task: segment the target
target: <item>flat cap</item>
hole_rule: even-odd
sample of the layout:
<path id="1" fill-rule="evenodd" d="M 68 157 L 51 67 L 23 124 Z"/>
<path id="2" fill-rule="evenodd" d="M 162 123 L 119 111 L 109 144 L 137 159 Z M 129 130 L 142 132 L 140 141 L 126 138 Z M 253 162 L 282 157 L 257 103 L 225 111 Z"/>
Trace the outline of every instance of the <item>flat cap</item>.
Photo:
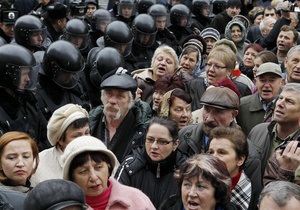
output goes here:
<path id="1" fill-rule="evenodd" d="M 135 80 L 129 75 L 124 73 L 117 73 L 108 77 L 101 83 L 100 88 L 100 89 L 113 88 L 117 89 L 128 90 L 134 92 L 135 92 L 137 88 L 137 84 Z"/>
<path id="2" fill-rule="evenodd" d="M 259 76 L 266 73 L 272 73 L 278 75 L 280 77 L 282 77 L 282 72 L 281 67 L 277 64 L 272 62 L 269 62 L 261 64 L 257 70 L 256 75 L 257 76 Z"/>
<path id="3" fill-rule="evenodd" d="M 218 87 L 213 87 L 206 90 L 202 96 L 200 100 L 200 104 L 209 106 L 214 107 L 220 109 L 238 109 L 240 104 L 240 101 L 238 96 L 234 91 L 229 88 L 222 86 Z"/>

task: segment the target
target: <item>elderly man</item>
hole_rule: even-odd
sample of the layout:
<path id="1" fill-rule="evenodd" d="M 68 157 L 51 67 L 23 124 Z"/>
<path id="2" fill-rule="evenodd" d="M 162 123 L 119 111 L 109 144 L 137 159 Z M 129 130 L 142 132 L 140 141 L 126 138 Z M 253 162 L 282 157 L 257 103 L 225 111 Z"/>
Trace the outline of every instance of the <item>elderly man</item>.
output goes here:
<path id="1" fill-rule="evenodd" d="M 196 124 L 189 125 L 184 128 L 180 130 L 179 135 L 180 142 L 179 149 L 191 155 L 207 152 L 208 148 L 208 142 L 210 131 L 214 128 L 219 126 L 232 127 L 238 127 L 234 120 L 238 113 L 238 109 L 240 102 L 239 98 L 236 92 L 226 87 L 220 86 L 222 87 L 214 87 L 207 89 L 205 93 L 202 96 L 200 102 L 203 106 L 203 122 Z M 250 204 L 254 209 L 257 202 L 257 198 L 262 188 L 261 183 L 261 179 L 260 162 L 259 157 L 252 143 L 248 140 L 249 148 L 249 155 L 245 163 L 245 172 L 250 179 L 253 187 L 252 192 L 252 198 Z"/>
<path id="2" fill-rule="evenodd" d="M 274 121 L 267 123 L 263 123 L 256 126 L 249 132 L 248 138 L 252 141 L 258 152 L 261 160 L 262 171 L 263 173 L 266 167 L 267 161 L 272 153 L 281 145 L 286 143 L 290 140 L 295 139 L 300 135 L 300 128 L 299 124 L 300 118 L 300 84 L 296 83 L 289 83 L 284 86 L 282 91 L 280 94 L 276 104 L 273 117 Z M 278 152 L 277 160 L 279 160 L 279 167 L 285 168 L 289 170 L 296 170 L 295 165 L 299 165 L 299 149 L 297 149 L 297 142 L 293 141 L 288 144 L 286 148 L 281 149 L 280 153 Z"/>
<path id="3" fill-rule="evenodd" d="M 294 210 L 299 209 L 300 203 L 300 186 L 297 185 L 289 182 L 283 181 L 276 181 L 278 182 L 271 183 L 265 187 L 261 194 L 259 198 L 259 204 L 258 206 L 259 210 L 271 209 L 276 210 L 278 209 L 283 210 Z"/>
<path id="4" fill-rule="evenodd" d="M 239 109 L 239 113 L 236 118 L 238 125 L 240 125 L 247 136 L 252 128 L 258 124 L 264 122 L 270 122 L 272 117 L 274 108 L 280 92 L 284 84 L 284 80 L 282 77 L 281 67 L 277 64 L 268 62 L 259 66 L 254 80 L 257 90 L 255 94 L 247 96 L 241 98 L 241 103 Z"/>
<path id="5" fill-rule="evenodd" d="M 214 17 L 210 25 L 213 28 L 217 29 L 221 35 L 221 36 L 224 35 L 225 31 L 225 28 L 229 21 L 231 21 L 233 17 L 240 14 L 241 10 L 241 1 L 239 0 L 228 0 L 226 10 L 225 10 Z"/>
<path id="6" fill-rule="evenodd" d="M 13 40 L 14 36 L 14 24 L 17 19 L 18 19 L 19 15 L 19 11 L 14 9 L 1 9 L 0 12 L 0 46 L 6 44 L 10 43 Z"/>
<path id="7" fill-rule="evenodd" d="M 289 50 L 285 59 L 284 65 L 286 70 L 286 83 L 300 83 L 300 46 L 298 45 L 296 45 Z"/>
<path id="8" fill-rule="evenodd" d="M 105 79 L 101 84 L 100 88 L 102 89 L 101 98 L 103 105 L 99 106 L 93 110 L 90 111 L 90 117 L 91 135 L 101 139 L 116 156 L 120 163 L 126 155 L 130 154 L 133 147 L 143 144 L 146 131 L 146 125 L 151 117 L 151 109 L 149 105 L 141 101 L 135 101 L 133 100 L 135 92 L 137 89 L 137 84 L 133 78 L 126 74 L 117 73 Z"/>
<path id="9" fill-rule="evenodd" d="M 273 28 L 276 21 L 276 18 L 275 18 L 271 16 L 264 18 L 259 25 L 260 26 L 254 26 L 256 25 L 251 26 L 247 35 L 247 38 L 251 43 L 258 42 L 269 34 L 272 29 Z"/>

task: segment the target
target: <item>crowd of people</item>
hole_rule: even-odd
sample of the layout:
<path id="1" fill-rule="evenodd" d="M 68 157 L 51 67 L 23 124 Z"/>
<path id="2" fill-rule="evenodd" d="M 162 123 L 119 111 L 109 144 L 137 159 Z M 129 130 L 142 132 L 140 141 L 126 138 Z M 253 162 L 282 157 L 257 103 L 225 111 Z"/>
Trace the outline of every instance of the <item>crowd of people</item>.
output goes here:
<path id="1" fill-rule="evenodd" d="M 204 210 L 247 210 L 284 209 L 295 210 L 300 208 L 300 26 L 298 16 L 300 3 L 278 0 L 222 0 L 218 1 L 200 0 L 109 0 L 106 4 L 97 0 L 2 0 L 0 4 L 0 202 L 4 209 L 80 209 L 111 210 L 115 209 Z"/>

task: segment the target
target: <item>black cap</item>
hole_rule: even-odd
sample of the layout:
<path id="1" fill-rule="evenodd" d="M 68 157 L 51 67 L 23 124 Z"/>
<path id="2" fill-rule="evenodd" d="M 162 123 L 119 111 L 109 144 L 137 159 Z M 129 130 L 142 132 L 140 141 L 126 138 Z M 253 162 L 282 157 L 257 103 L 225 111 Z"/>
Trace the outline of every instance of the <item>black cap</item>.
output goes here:
<path id="1" fill-rule="evenodd" d="M 117 73 L 108 77 L 101 83 L 100 88 L 101 89 L 112 88 L 117 89 L 128 90 L 134 93 L 136 90 L 138 86 L 137 87 L 137 82 L 129 75 L 125 73 Z"/>
<path id="2" fill-rule="evenodd" d="M 14 9 L 2 9 L 0 12 L 0 22 L 4 23 L 5 24 L 14 24 L 16 20 L 20 17 L 20 12 L 18 10 Z"/>
<path id="3" fill-rule="evenodd" d="M 55 3 L 50 5 L 47 7 L 47 14 L 50 19 L 60 19 L 66 17 L 67 19 L 68 11 L 67 6 L 63 4 L 59 3 Z"/>
<path id="4" fill-rule="evenodd" d="M 34 209 L 36 210 L 55 209 L 61 209 L 66 207 L 75 206 L 79 206 L 83 209 L 87 209 L 85 195 L 82 189 L 75 183 L 70 181 L 59 179 L 51 179 L 42 182 L 38 184 L 34 189 L 29 192 L 24 202 L 24 210 L 30 210 Z"/>

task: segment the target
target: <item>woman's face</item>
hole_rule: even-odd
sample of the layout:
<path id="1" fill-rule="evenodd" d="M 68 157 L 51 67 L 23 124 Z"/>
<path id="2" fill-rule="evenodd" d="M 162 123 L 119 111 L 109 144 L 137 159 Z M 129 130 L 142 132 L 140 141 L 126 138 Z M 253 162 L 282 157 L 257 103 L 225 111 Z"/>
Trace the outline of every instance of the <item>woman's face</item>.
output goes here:
<path id="1" fill-rule="evenodd" d="M 108 180 L 110 175 L 109 172 L 108 164 L 104 161 L 100 162 L 96 162 L 89 158 L 89 160 L 84 164 L 83 165 L 76 168 L 73 173 L 74 181 L 77 184 L 82 188 L 86 196 L 97 196 L 101 194 L 108 186 Z"/>
<path id="2" fill-rule="evenodd" d="M 180 62 L 180 66 L 182 66 L 181 71 L 180 69 L 181 73 L 183 73 L 190 74 L 190 73 L 194 68 L 198 60 L 198 53 L 196 52 L 191 52 L 187 54 L 184 54 L 181 58 Z"/>
<path id="3" fill-rule="evenodd" d="M 158 124 L 155 123 L 151 125 L 150 126 L 146 135 L 146 141 L 145 143 L 146 151 L 151 160 L 157 162 L 161 161 L 165 159 L 177 148 L 178 144 L 178 140 L 174 143 L 169 131 L 165 126 Z"/>
<path id="4" fill-rule="evenodd" d="M 181 129 L 186 126 L 189 125 L 191 117 L 191 104 L 189 104 L 183 100 L 179 98 L 175 97 L 169 110 L 169 118 L 170 118 L 176 121 L 178 124 L 179 129 Z"/>
<path id="5" fill-rule="evenodd" d="M 263 17 L 262 13 L 261 15 L 259 15 L 255 18 L 254 23 L 253 25 L 258 26 L 259 26 L 259 25 L 263 18 Z"/>
<path id="6" fill-rule="evenodd" d="M 253 68 L 254 66 L 254 60 L 257 53 L 257 51 L 252 48 L 248 48 L 248 49 L 244 54 L 243 59 L 243 63 L 246 68 Z"/>
<path id="7" fill-rule="evenodd" d="M 160 103 L 162 98 L 165 93 L 166 92 L 160 91 L 157 90 L 156 92 L 155 90 L 152 96 L 153 102 L 153 109 L 156 110 L 158 109 Z"/>
<path id="8" fill-rule="evenodd" d="M 226 165 L 231 177 L 233 177 L 238 174 L 240 167 L 243 163 L 244 162 L 244 158 L 238 158 L 234 145 L 231 141 L 225 138 L 215 138 L 211 140 L 209 147 L 208 153 L 214 156 L 223 161 Z"/>
<path id="9" fill-rule="evenodd" d="M 220 80 L 228 76 L 230 76 L 230 70 L 227 69 L 225 62 L 219 59 L 211 57 L 207 62 L 206 65 L 206 76 L 208 83 L 212 85 L 219 81 Z"/>
<path id="10" fill-rule="evenodd" d="M 166 75 L 168 73 L 173 73 L 175 70 L 175 62 L 172 56 L 169 54 L 163 52 L 159 54 L 158 54 L 155 59 L 152 66 L 153 70 L 153 76 L 155 80 L 162 76 Z"/>
<path id="11" fill-rule="evenodd" d="M 16 141 L 12 141 L 5 146 L 3 150 L 3 153 L 1 157 L 1 162 L 0 169 L 9 180 L 10 178 L 10 182 L 15 185 L 25 185 L 28 178 L 31 174 L 33 169 L 33 165 L 34 161 L 32 149 L 30 143 L 26 140 L 14 140 Z"/>
<path id="12" fill-rule="evenodd" d="M 261 64 L 263 64 L 262 60 L 260 60 L 262 59 L 258 57 L 254 59 L 254 66 L 252 70 L 253 70 L 254 77 L 255 79 L 256 75 L 257 70 Z"/>
<path id="13" fill-rule="evenodd" d="M 189 179 L 184 179 L 181 188 L 182 201 L 184 206 L 184 209 L 189 210 L 214 210 L 217 203 L 217 202 L 214 195 L 215 193 L 215 189 L 212 185 L 211 182 L 206 180 L 201 177 L 193 176 L 195 177 L 193 177 Z"/>
<path id="14" fill-rule="evenodd" d="M 242 37 L 242 32 L 239 26 L 237 25 L 233 25 L 231 29 L 231 33 L 232 41 L 236 43 L 241 41 Z"/>

